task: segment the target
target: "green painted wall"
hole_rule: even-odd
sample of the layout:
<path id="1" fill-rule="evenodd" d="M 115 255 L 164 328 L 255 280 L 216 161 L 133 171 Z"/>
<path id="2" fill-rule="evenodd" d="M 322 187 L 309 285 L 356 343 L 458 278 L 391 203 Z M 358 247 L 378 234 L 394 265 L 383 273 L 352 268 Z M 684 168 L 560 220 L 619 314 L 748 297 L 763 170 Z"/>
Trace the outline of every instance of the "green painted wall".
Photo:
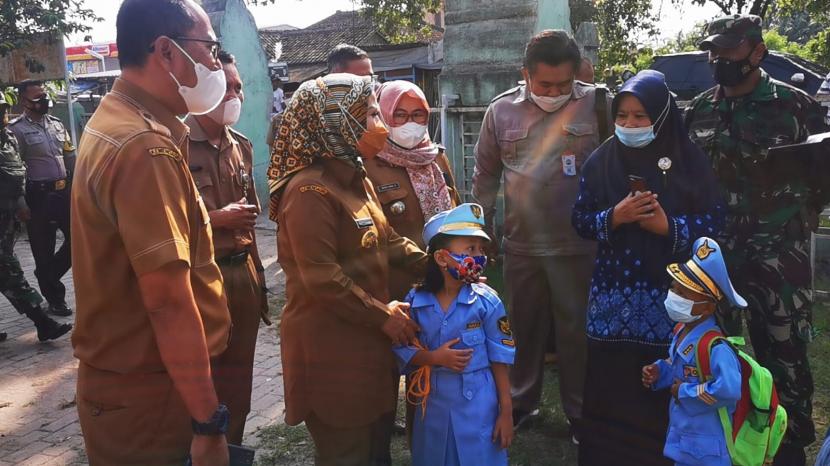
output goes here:
<path id="1" fill-rule="evenodd" d="M 269 150 L 265 142 L 269 123 L 270 110 L 272 105 L 272 88 L 268 73 L 267 58 L 259 42 L 255 20 L 244 4 L 242 0 L 226 0 L 224 15 L 219 21 L 218 30 L 224 48 L 236 57 L 239 71 L 243 80 L 245 99 L 240 120 L 235 128 L 251 140 L 254 147 L 254 176 L 260 200 L 267 209 L 268 195 L 266 173 L 269 161 Z"/>

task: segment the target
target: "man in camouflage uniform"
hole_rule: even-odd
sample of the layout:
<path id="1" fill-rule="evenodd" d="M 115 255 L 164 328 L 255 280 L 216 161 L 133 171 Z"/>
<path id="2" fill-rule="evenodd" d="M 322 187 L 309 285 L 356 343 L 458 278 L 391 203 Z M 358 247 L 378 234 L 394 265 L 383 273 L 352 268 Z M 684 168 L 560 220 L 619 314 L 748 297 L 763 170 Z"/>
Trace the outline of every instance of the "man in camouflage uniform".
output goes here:
<path id="1" fill-rule="evenodd" d="M 70 331 L 73 325 L 68 324 L 59 324 L 47 316 L 41 306 L 44 298 L 28 284 L 14 251 L 14 246 L 19 225 L 18 213 L 26 206 L 23 200 L 26 171 L 19 154 L 16 138 L 6 127 L 8 105 L 3 94 L 0 92 L 0 291 L 11 303 L 19 313 L 24 314 L 35 323 L 40 341 L 56 339 Z M 0 341 L 6 340 L 6 333 L 0 333 Z"/>
<path id="2" fill-rule="evenodd" d="M 687 112 L 686 121 L 691 137 L 709 156 L 724 192 L 730 211 L 722 243 L 737 291 L 749 300 L 748 328 L 757 359 L 773 373 L 781 402 L 790 414 L 787 436 L 774 464 L 792 466 L 805 464 L 804 447 L 815 440 L 812 410 L 813 379 L 807 358 L 807 344 L 811 338 L 811 270 L 809 248 L 810 233 L 817 228 L 818 215 L 829 199 L 827 191 L 809 181 L 813 178 L 806 168 L 799 168 L 799 160 L 783 161 L 795 175 L 786 180 L 772 164 L 782 162 L 766 158 L 770 147 L 801 142 L 811 134 L 827 131 L 821 107 L 803 91 L 772 79 L 758 66 L 768 53 L 762 38 L 762 19 L 753 15 L 736 15 L 715 20 L 708 27 L 708 36 L 699 47 L 709 52 L 715 80 L 719 85 L 694 98 Z M 728 311 L 724 317 L 727 329 L 732 333 L 740 331 L 740 314 Z"/>

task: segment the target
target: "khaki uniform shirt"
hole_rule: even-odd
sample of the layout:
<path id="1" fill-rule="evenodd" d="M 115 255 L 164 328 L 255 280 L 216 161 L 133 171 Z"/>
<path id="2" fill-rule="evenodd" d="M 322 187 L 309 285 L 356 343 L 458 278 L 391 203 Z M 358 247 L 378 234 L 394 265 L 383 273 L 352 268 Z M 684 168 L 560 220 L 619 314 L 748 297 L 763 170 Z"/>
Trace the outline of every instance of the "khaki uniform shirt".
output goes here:
<path id="1" fill-rule="evenodd" d="M 203 199 L 206 209 L 210 212 L 220 209 L 243 198 L 247 198 L 247 203 L 259 206 L 252 175 L 253 149 L 251 142 L 240 133 L 226 127 L 219 149 L 210 143 L 207 136 L 195 117 L 191 116 L 184 121 L 190 129 L 189 157 L 188 166 L 195 183 Z M 213 228 L 213 237 L 215 257 L 222 258 L 249 248 L 255 239 L 253 231 L 243 231 Z"/>
<path id="2" fill-rule="evenodd" d="M 278 223 L 278 258 L 286 277 L 286 304 L 283 312 L 280 333 L 285 387 L 286 423 L 295 425 L 305 420 L 311 410 L 327 424 L 337 427 L 362 426 L 395 409 L 399 376 L 389 339 L 380 329 L 388 317 L 388 273 L 390 265 L 423 269 L 427 257 L 413 242 L 398 235 L 391 227 L 382 211 L 370 181 L 347 163 L 334 159 L 321 159 L 295 175 L 286 186 L 279 206 Z"/>
<path id="3" fill-rule="evenodd" d="M 204 328 L 208 349 L 212 356 L 223 352 L 229 339 L 230 319 L 219 269 L 214 261 L 209 216 L 187 168 L 187 127 L 152 96 L 129 82 L 119 79 L 89 122 L 82 139 L 72 195 L 72 255 L 77 311 L 72 341 L 76 358 L 95 368 L 120 373 L 165 371 L 138 283 L 138 277 L 176 261 L 189 264 L 192 289 Z"/>
<path id="4" fill-rule="evenodd" d="M 484 209 L 488 224 L 492 227 L 497 196 L 503 174 L 505 202 L 504 246 L 505 252 L 520 255 L 538 256 L 592 254 L 596 249 L 596 244 L 578 237 L 571 224 L 571 212 L 578 193 L 581 166 L 600 144 L 595 106 L 595 86 L 576 81 L 571 98 L 565 107 L 553 113 L 545 112 L 529 99 L 529 93 L 523 85 L 506 92 L 493 100 L 486 112 L 475 151 L 476 162 L 472 190 L 473 196 Z"/>
<path id="5" fill-rule="evenodd" d="M 39 121 L 33 121 L 27 115 L 22 115 L 9 123 L 9 128 L 18 139 L 21 157 L 27 165 L 28 179 L 32 181 L 53 181 L 67 178 L 67 168 L 64 157 L 70 158 L 75 156 L 75 150 L 69 136 L 60 119 L 47 114 Z"/>
<path id="6" fill-rule="evenodd" d="M 423 250 L 427 249 L 423 239 L 423 228 L 426 222 L 418 199 L 406 169 L 392 164 L 379 158 L 374 158 L 365 161 L 365 166 L 368 176 L 372 182 L 384 213 L 393 229 L 401 236 L 408 238 L 417 244 Z M 402 300 L 416 282 L 423 277 L 414 276 L 410 271 L 394 268 L 390 272 L 390 291 L 392 299 Z M 435 160 L 444 174 L 449 188 L 452 203 L 455 207 L 460 203 L 448 159 L 443 150 Z"/>

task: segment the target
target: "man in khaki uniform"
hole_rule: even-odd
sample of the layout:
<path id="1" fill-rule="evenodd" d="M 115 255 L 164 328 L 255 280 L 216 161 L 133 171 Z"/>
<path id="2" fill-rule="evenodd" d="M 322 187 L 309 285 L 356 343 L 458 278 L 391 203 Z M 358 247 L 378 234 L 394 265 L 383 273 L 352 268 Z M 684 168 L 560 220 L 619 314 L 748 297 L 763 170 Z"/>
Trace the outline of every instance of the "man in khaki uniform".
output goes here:
<path id="1" fill-rule="evenodd" d="M 77 405 L 90 465 L 183 465 L 189 452 L 195 465 L 228 465 L 226 436 L 229 415 L 226 407 L 220 404 L 211 380 L 210 357 L 223 353 L 229 339 L 230 317 L 224 296 L 220 271 L 214 260 L 209 216 L 188 169 L 188 129 L 175 115 L 207 112 L 219 103 L 224 93 L 224 74 L 216 57 L 219 48 L 207 14 L 192 0 L 125 0 L 118 13 L 117 30 L 122 74 L 89 123 L 81 141 L 72 196 L 73 258 L 77 309 L 76 326 L 72 341 L 79 363 Z"/>
<path id="2" fill-rule="evenodd" d="M 242 441 L 246 417 L 250 409 L 254 357 L 260 316 L 267 320 L 267 303 L 264 292 L 265 288 L 264 270 L 257 251 L 254 228 L 260 209 L 254 186 L 252 174 L 253 147 L 250 141 L 230 127 L 238 121 L 243 99 L 242 82 L 233 56 L 220 50 L 219 59 L 223 66 L 227 83 L 224 101 L 207 115 L 187 117 L 185 124 L 190 128 L 189 169 L 209 213 L 213 234 L 214 253 L 221 270 L 233 327 L 233 337 L 224 353 L 211 361 L 213 377 L 219 399 L 228 406 L 231 415 L 227 438 L 230 443 L 239 445 Z"/>

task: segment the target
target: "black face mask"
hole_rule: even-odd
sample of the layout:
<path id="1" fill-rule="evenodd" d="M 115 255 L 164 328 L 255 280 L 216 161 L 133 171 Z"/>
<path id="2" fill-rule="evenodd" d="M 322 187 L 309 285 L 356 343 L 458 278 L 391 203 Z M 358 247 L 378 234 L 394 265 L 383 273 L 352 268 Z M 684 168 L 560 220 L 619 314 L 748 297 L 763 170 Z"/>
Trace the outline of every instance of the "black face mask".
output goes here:
<path id="1" fill-rule="evenodd" d="M 37 100 L 29 100 L 32 104 L 31 110 L 38 114 L 43 115 L 48 114 L 49 110 L 50 101 L 48 97 L 45 96 Z"/>
<path id="2" fill-rule="evenodd" d="M 749 56 L 741 60 L 735 61 L 722 58 L 718 58 L 711 62 L 710 64 L 715 82 L 723 86 L 730 87 L 736 86 L 743 82 L 752 71 L 756 69 L 750 62 Z"/>

